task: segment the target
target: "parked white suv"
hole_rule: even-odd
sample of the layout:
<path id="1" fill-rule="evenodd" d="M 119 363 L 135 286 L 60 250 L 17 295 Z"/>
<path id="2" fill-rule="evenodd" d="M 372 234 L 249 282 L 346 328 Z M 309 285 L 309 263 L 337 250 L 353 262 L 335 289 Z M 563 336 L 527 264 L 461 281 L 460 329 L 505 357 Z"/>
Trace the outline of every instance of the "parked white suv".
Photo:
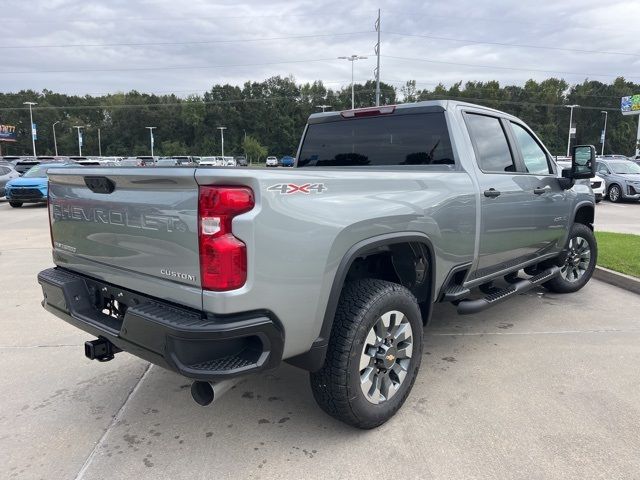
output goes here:
<path id="1" fill-rule="evenodd" d="M 266 166 L 269 167 L 276 167 L 278 166 L 278 162 L 277 157 L 273 156 L 268 156 L 266 159 Z"/>
<path id="2" fill-rule="evenodd" d="M 595 196 L 595 202 L 597 203 L 601 202 L 604 198 L 606 190 L 606 185 L 604 179 L 596 175 L 590 179 L 590 184 Z M 565 169 L 571 169 L 571 161 L 558 160 L 557 163 L 560 168 Z"/>

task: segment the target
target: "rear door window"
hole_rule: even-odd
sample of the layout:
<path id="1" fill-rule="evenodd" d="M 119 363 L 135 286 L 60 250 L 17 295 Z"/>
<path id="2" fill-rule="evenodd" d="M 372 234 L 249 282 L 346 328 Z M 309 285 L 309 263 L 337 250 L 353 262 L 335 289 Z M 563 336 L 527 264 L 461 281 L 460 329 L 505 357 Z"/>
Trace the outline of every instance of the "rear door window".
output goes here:
<path id="1" fill-rule="evenodd" d="M 475 147 L 478 164 L 481 170 L 486 173 L 509 173 L 516 172 L 516 168 L 511 150 L 509 146 L 505 132 L 499 118 L 484 115 L 468 113 L 465 117 L 470 135 Z"/>
<path id="2" fill-rule="evenodd" d="M 355 118 L 309 125 L 303 143 L 297 167 L 328 166 L 361 166 L 366 167 L 423 165 L 438 166 L 449 171 L 454 165 L 454 157 L 444 112 L 381 116 L 364 118 Z"/>

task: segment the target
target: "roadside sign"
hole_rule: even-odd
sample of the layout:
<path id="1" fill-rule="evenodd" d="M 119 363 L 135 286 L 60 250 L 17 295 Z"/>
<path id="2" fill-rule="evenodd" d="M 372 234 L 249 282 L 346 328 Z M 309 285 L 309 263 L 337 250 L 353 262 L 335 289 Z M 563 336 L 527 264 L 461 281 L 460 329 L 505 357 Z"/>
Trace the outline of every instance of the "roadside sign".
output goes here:
<path id="1" fill-rule="evenodd" d="M 83 136 L 81 131 L 79 129 L 78 138 L 79 146 L 82 147 L 83 145 Z"/>
<path id="2" fill-rule="evenodd" d="M 32 138 L 35 140 L 37 140 L 37 127 L 35 123 L 33 123 L 32 126 Z"/>
<path id="3" fill-rule="evenodd" d="M 624 115 L 640 115 L 640 93 L 635 95 L 622 97 L 621 100 L 621 113 Z"/>
<path id="4" fill-rule="evenodd" d="M 16 127 L 12 125 L 8 125 L 0 124 L 0 141 L 9 142 L 16 142 L 17 138 Z"/>

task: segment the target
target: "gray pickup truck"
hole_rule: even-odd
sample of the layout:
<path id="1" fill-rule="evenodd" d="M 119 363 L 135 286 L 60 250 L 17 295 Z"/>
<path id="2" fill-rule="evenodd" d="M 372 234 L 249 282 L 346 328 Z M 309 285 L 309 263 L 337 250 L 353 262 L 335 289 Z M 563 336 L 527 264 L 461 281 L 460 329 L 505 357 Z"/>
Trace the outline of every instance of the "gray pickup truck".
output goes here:
<path id="1" fill-rule="evenodd" d="M 560 172 L 543 144 L 521 120 L 502 112 L 466 103 L 433 101 L 413 104 L 314 114 L 308 120 L 293 169 L 251 169 L 199 167 L 155 168 L 65 168 L 50 175 L 49 214 L 55 267 L 39 273 L 46 310 L 98 338 L 84 344 L 87 357 L 105 362 L 122 350 L 193 379 L 191 392 L 197 403 L 208 405 L 242 375 L 269 370 L 285 361 L 309 371 L 314 398 L 327 413 L 358 428 L 374 428 L 392 417 L 409 395 L 421 362 L 423 330 L 436 302 L 452 302 L 461 314 L 475 313 L 539 285 L 555 292 L 575 292 L 587 283 L 595 267 L 597 248 L 593 233 L 594 197 L 588 182 L 578 181 L 594 175 L 596 150 L 591 146 L 574 147 L 571 168 Z"/>

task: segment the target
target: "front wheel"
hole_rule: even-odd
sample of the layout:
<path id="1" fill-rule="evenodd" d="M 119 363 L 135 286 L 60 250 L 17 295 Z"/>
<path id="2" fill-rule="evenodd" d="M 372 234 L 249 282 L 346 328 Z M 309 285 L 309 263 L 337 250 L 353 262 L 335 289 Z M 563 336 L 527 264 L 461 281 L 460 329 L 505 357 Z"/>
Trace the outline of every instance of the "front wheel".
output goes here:
<path id="1" fill-rule="evenodd" d="M 353 426 L 364 429 L 375 428 L 390 419 L 403 404 L 410 392 L 420 366 L 422 351 L 422 322 L 420 310 L 416 299 L 410 291 L 401 285 L 381 280 L 367 279 L 348 283 L 342 293 L 336 314 L 324 366 L 319 371 L 309 374 L 314 397 L 321 408 L 331 416 Z"/>
<path id="2" fill-rule="evenodd" d="M 9 203 L 11 207 L 16 208 L 22 207 L 23 203 L 24 202 L 20 202 L 10 201 Z"/>
<path id="3" fill-rule="evenodd" d="M 597 243 L 593 232 L 590 228 L 583 224 L 574 224 L 570 232 L 566 250 L 560 259 L 560 264 L 561 270 L 560 275 L 547 282 L 542 285 L 549 290 L 556 293 L 572 293 L 581 289 L 590 279 L 596 266 L 597 256 Z"/>
<path id="4" fill-rule="evenodd" d="M 616 203 L 620 201 L 622 196 L 621 190 L 619 186 L 614 184 L 609 188 L 608 195 L 610 201 Z"/>

